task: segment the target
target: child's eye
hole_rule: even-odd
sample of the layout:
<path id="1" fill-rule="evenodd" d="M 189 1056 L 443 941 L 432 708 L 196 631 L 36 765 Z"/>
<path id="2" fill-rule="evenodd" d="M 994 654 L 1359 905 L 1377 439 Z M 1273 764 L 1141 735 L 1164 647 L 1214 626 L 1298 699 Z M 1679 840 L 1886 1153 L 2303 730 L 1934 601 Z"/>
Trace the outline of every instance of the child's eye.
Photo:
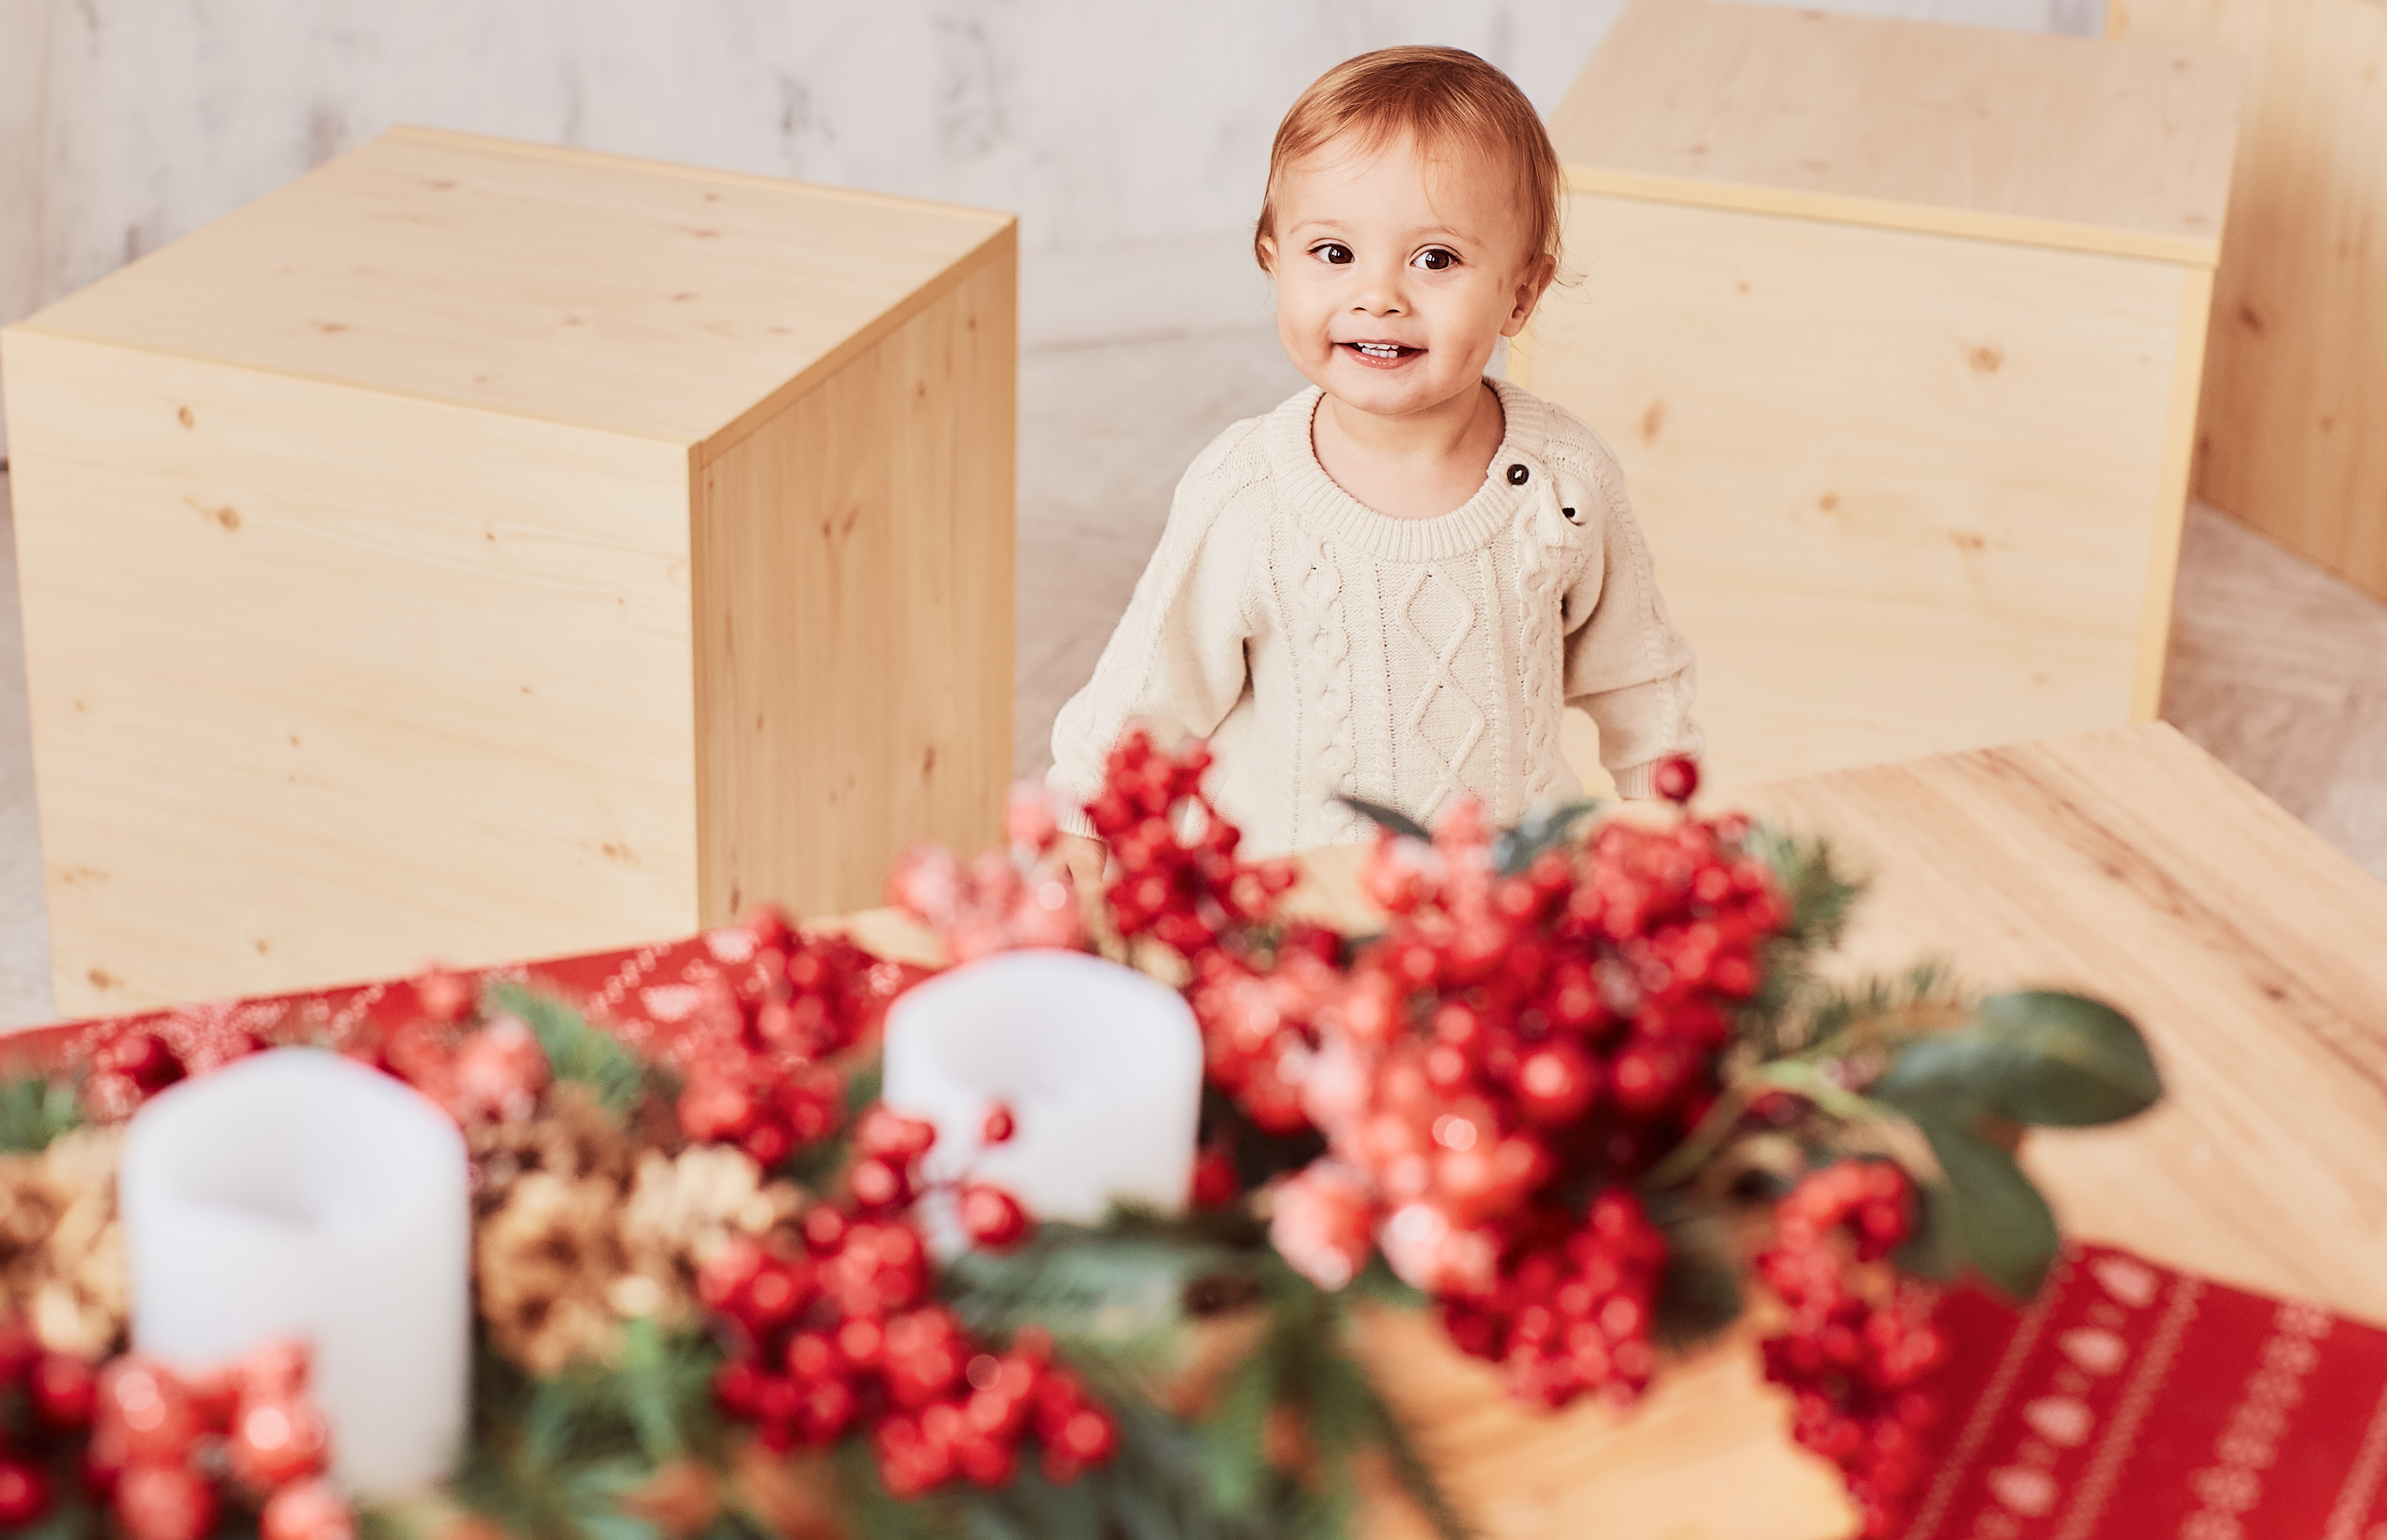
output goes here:
<path id="1" fill-rule="evenodd" d="M 1455 254 L 1444 248 L 1426 248 L 1412 259 L 1412 265 L 1427 271 L 1445 271 L 1459 264 L 1459 259 Z"/>
<path id="2" fill-rule="evenodd" d="M 1339 243 L 1327 242 L 1310 248 L 1310 254 L 1331 264 L 1343 265 L 1354 261 L 1354 255 L 1348 247 Z"/>

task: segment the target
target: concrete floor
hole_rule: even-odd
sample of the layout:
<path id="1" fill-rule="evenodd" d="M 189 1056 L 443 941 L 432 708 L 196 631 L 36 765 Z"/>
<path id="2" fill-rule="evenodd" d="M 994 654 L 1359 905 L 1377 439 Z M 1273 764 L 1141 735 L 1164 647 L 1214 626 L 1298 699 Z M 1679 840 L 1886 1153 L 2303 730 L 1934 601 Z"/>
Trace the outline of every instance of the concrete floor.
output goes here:
<path id="1" fill-rule="evenodd" d="M 1055 326 L 1034 330 L 1021 360 L 1016 770 L 1038 774 L 1049 761 L 1049 726 L 1061 702 L 1085 679 L 1159 534 L 1175 481 L 1195 452 L 1231 421 L 1269 410 L 1302 384 L 1240 289 L 1203 308 L 1216 319 L 1171 326 L 1116 317 L 1120 337 L 1084 336 Z M 2208 508 L 2189 511 L 2164 714 L 2374 875 L 2387 880 L 2387 608 Z M 0 1027 L 47 1020 L 51 1000 L 7 477 L 0 477 Z"/>

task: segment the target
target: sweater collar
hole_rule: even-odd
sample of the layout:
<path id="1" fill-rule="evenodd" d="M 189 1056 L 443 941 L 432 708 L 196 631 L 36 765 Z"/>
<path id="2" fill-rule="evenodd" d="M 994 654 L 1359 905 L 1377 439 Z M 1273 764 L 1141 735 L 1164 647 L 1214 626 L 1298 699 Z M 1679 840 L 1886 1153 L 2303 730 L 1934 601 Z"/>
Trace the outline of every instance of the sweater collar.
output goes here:
<path id="1" fill-rule="evenodd" d="M 1431 519 L 1400 519 L 1383 515 L 1361 503 L 1329 477 L 1317 458 L 1312 436 L 1314 418 L 1323 393 L 1313 385 L 1293 397 L 1272 413 L 1267 423 L 1268 456 L 1285 504 L 1307 532 L 1391 562 L 1421 562 L 1448 559 L 1478 550 L 1509 528 L 1547 477 L 1547 406 L 1538 398 L 1503 380 L 1491 380 L 1504 412 L 1504 434 L 1481 486 L 1460 508 Z M 1528 478 L 1522 486 L 1509 482 L 1510 466 L 1524 465 Z"/>

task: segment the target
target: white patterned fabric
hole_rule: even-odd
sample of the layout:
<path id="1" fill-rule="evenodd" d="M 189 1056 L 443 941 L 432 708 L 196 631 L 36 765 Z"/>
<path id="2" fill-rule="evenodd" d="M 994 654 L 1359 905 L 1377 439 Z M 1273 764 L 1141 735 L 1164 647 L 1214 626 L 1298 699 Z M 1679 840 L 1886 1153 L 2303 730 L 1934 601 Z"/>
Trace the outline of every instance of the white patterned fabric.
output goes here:
<path id="1" fill-rule="evenodd" d="M 1220 435 L 1181 479 L 1161 542 L 1089 682 L 1061 711 L 1055 728 L 1053 784 L 1067 829 L 1092 832 L 1076 810 L 1099 790 L 1106 752 L 1128 726 L 1142 722 L 1165 744 L 1189 735 L 1209 738 L 1218 761 L 1207 786 L 1220 811 L 1244 829 L 1246 852 L 1268 856 L 1361 837 L 1360 823 L 1334 799 L 1347 794 L 1391 805 L 1430 824 L 1463 791 L 1475 792 L 1500 823 L 1581 789 L 1560 752 L 1560 713 L 1569 703 L 1588 710 L 1599 730 L 1602 758 L 1626 796 L 1647 796 L 1655 762 L 1698 751 L 1692 651 L 1670 625 L 1612 454 L 1572 414 L 1499 381 L 1506 431 L 1481 488 L 1463 507 L 1431 520 L 1392 519 L 1362 505 L 1327 477 L 1311 447 L 1316 388 Z"/>

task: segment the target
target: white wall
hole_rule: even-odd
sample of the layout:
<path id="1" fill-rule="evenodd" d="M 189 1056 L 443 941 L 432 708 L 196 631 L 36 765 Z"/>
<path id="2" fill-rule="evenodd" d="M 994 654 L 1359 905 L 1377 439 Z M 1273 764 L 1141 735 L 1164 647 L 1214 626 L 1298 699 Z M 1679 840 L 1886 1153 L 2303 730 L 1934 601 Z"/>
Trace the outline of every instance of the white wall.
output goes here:
<path id="1" fill-rule="evenodd" d="M 1171 238 L 1228 233 L 1251 219 L 1275 120 L 1302 86 L 1340 57 L 1396 42 L 1443 42 L 1471 48 L 1509 70 L 1540 107 L 1553 106 L 1623 3 L 1620 0 L 0 0 L 0 322 L 15 319 L 225 213 L 400 120 L 1004 208 L 1022 215 L 1024 247 L 1059 259 L 1064 295 L 1068 263 L 1158 249 Z M 2103 0 L 1832 0 L 1837 8 L 2064 31 L 2096 31 Z M 1029 325 L 1065 310 L 1029 299 Z"/>

